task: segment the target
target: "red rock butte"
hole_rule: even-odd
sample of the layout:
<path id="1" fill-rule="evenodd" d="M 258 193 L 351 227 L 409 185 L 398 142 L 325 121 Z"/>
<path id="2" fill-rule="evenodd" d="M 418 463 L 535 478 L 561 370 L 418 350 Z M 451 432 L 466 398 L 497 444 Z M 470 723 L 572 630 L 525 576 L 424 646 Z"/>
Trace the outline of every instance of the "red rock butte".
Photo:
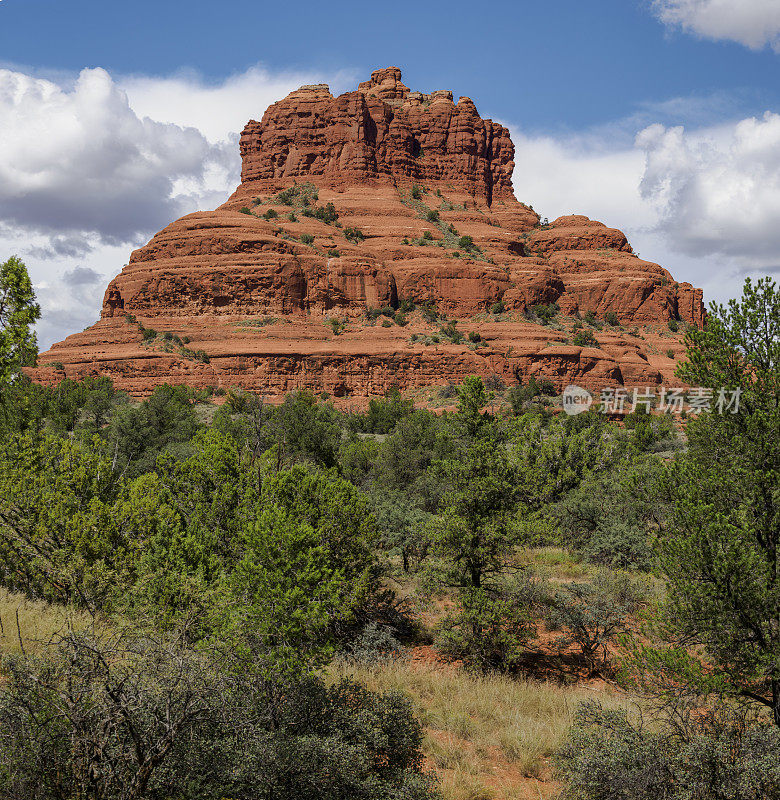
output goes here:
<path id="1" fill-rule="evenodd" d="M 513 194 L 514 147 L 506 127 L 481 118 L 472 100 L 442 89 L 428 94 L 408 90 L 398 68 L 376 70 L 357 90 L 333 97 L 326 85 L 304 86 L 268 108 L 260 122 L 250 120 L 241 135 L 242 183 L 217 211 L 191 213 L 169 225 L 138 250 L 107 288 L 100 321 L 42 353 L 33 377 L 44 383 L 90 375 L 109 375 L 120 388 L 141 397 L 163 383 L 248 389 L 274 399 L 301 388 L 359 401 L 395 386 L 408 391 L 459 382 L 467 375 L 497 375 L 508 383 L 530 376 L 551 379 L 559 389 L 572 382 L 594 390 L 606 385 L 652 386 L 670 382 L 683 345 L 670 320 L 701 326 L 704 316 L 701 290 L 675 280 L 665 268 L 636 256 L 623 232 L 576 214 L 547 223 Z M 597 346 L 574 344 L 586 313 L 615 322 L 595 331 Z M 555 303 L 560 311 L 552 323 L 544 326 L 530 308 Z M 406 308 L 412 302 L 417 308 L 396 318 L 367 311 Z M 522 163 L 514 176 L 522 182 Z"/>

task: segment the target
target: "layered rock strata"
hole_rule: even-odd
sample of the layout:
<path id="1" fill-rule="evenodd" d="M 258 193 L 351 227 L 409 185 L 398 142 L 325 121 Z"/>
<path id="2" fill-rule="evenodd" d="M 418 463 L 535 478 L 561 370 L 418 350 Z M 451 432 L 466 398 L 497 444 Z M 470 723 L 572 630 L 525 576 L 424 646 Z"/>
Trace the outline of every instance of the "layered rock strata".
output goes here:
<path id="1" fill-rule="evenodd" d="M 222 387 L 240 386 L 275 398 L 299 387 L 359 400 L 397 385 L 406 390 L 459 381 L 468 374 L 498 375 L 507 382 L 531 375 L 550 378 L 559 388 L 573 381 L 593 390 L 615 384 L 654 385 L 671 382 L 681 339 L 669 327 L 703 324 L 702 290 L 675 281 L 665 268 L 635 256 L 623 232 L 581 216 L 566 216 L 547 224 L 513 195 L 514 148 L 506 128 L 480 117 L 472 101 L 443 90 L 425 94 L 408 90 L 397 68 L 378 70 L 356 90 L 333 98 L 327 86 L 305 86 L 269 108 L 260 122 L 249 121 L 241 137 L 242 183 L 217 211 L 193 213 L 172 223 L 138 250 L 106 290 L 101 321 L 43 353 L 33 377 L 43 382 L 103 373 L 134 395 L 144 395 L 163 382 Z M 597 346 L 577 346 L 578 315 L 619 322 L 595 331 Z M 542 325 L 532 307 L 554 304 L 559 312 L 551 325 Z M 413 302 L 417 309 L 392 322 L 389 315 L 372 318 L 371 309 L 405 309 Z"/>

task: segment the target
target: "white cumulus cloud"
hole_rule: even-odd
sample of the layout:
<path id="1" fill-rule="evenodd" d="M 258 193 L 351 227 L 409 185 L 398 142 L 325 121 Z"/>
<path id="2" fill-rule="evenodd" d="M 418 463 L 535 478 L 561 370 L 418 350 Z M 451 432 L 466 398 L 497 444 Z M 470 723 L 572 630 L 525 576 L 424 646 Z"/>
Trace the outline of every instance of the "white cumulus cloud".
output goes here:
<path id="1" fill-rule="evenodd" d="M 103 69 L 86 69 L 78 75 L 43 79 L 15 69 L 0 69 L 0 260 L 14 253 L 24 258 L 33 277 L 44 314 L 38 333 L 44 347 L 97 319 L 106 282 L 126 264 L 130 250 L 146 241 L 157 231 L 183 214 L 221 204 L 238 183 L 240 174 L 238 134 L 249 117 L 260 118 L 268 105 L 305 83 L 329 82 L 337 91 L 352 77 L 344 74 L 272 73 L 259 67 L 212 84 L 193 72 L 170 77 L 112 76 Z"/>
<path id="2" fill-rule="evenodd" d="M 665 24 L 708 39 L 734 41 L 753 49 L 761 49 L 768 44 L 780 52 L 780 2 L 776 0 L 656 0 L 653 4 L 656 14 Z"/>

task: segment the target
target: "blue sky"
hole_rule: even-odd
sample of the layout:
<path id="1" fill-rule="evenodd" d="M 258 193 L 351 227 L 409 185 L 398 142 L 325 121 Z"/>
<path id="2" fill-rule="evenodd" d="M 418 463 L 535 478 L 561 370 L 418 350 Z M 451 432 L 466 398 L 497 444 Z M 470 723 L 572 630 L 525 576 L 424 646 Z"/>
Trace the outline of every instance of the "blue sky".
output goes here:
<path id="1" fill-rule="evenodd" d="M 0 52 L 4 61 L 41 70 L 79 71 L 85 67 L 102 67 L 115 74 L 169 74 L 189 67 L 214 82 L 260 63 L 276 70 L 336 72 L 347 69 L 362 75 L 381 65 L 401 65 L 408 84 L 420 89 L 449 88 L 478 100 L 482 113 L 539 129 L 581 129 L 618 118 L 674 97 L 727 97 L 733 113 L 749 114 L 780 107 L 780 62 L 771 49 L 754 52 L 735 42 L 705 41 L 667 28 L 652 14 L 650 0 L 551 0 L 528 2 L 497 0 L 483 5 L 457 0 L 424 3 L 401 0 L 388 5 L 353 1 L 268 3 L 257 0 L 202 1 L 136 0 L 132 3 L 100 2 L 93 0 L 4 0 L 0 22 Z"/>
<path id="2" fill-rule="evenodd" d="M 94 320 L 106 280 L 125 264 L 130 251 L 180 213 L 219 204 L 237 181 L 236 135 L 244 121 L 304 82 L 325 81 L 336 91 L 348 90 L 379 66 L 401 66 L 407 85 L 425 91 L 443 87 L 473 98 L 482 114 L 510 125 L 517 147 L 516 194 L 552 219 L 562 213 L 581 212 L 626 230 L 642 257 L 664 264 L 678 277 L 704 287 L 708 299 L 721 300 L 738 293 L 743 276 L 780 272 L 780 0 L 554 0 L 546 2 L 405 2 L 274 3 L 227 0 L 217 3 L 138 0 L 131 4 L 90 0 L 0 0 L 0 254 L 18 252 L 29 264 L 46 313 L 40 332 L 44 345 Z"/>

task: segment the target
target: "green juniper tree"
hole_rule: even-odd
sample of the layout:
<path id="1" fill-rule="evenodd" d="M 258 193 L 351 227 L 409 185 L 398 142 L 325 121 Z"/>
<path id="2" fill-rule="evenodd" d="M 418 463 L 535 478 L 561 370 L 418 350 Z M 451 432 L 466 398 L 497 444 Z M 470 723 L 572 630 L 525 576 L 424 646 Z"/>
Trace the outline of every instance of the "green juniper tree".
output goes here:
<path id="1" fill-rule="evenodd" d="M 672 505 L 669 520 L 659 536 L 661 566 L 668 580 L 669 596 L 663 617 L 672 643 L 683 647 L 642 651 L 640 670 L 652 666 L 654 672 L 674 673 L 694 691 L 741 697 L 769 710 L 775 725 L 780 726 L 780 295 L 774 282 L 767 278 L 754 283 L 746 281 L 741 301 L 732 300 L 727 307 L 714 306 L 704 330 L 689 329 L 687 336 L 688 360 L 680 367 L 678 375 L 689 384 L 712 390 L 716 406 L 720 391 L 741 391 L 738 413 L 715 409 L 688 424 L 689 452 L 670 467 L 665 488 Z M 700 655 L 684 656 L 683 646 Z"/>
<path id="2" fill-rule="evenodd" d="M 40 307 L 35 301 L 35 294 L 25 265 L 17 256 L 13 256 L 0 266 L 0 382 L 7 382 L 11 376 L 19 372 L 22 367 L 34 365 L 38 354 L 37 339 L 32 327 L 40 317 Z"/>

